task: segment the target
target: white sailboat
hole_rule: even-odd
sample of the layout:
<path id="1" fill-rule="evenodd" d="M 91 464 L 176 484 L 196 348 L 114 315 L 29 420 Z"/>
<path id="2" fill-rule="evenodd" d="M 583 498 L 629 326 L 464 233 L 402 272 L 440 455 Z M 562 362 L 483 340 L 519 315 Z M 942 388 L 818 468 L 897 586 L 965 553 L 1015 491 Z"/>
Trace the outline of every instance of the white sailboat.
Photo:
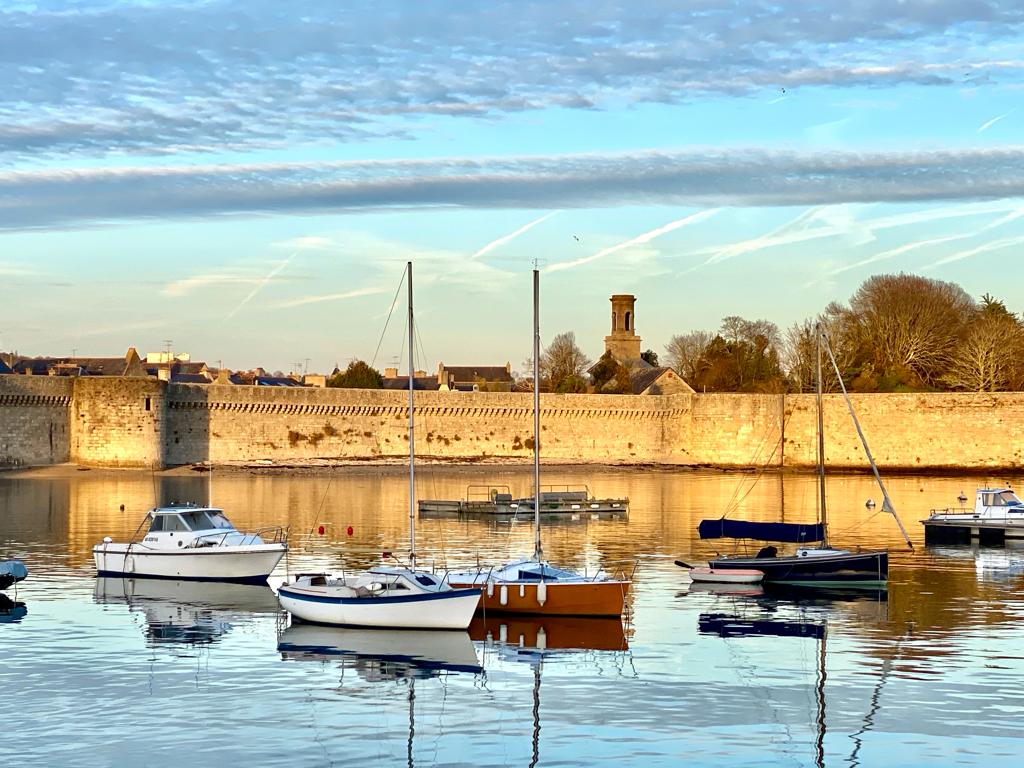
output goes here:
<path id="1" fill-rule="evenodd" d="M 534 315 L 533 319 L 534 401 L 534 495 L 533 500 L 535 544 L 533 556 L 514 561 L 489 571 L 481 570 L 453 573 L 448 577 L 454 586 L 484 588 L 482 607 L 485 612 L 540 615 L 587 616 L 621 616 L 630 584 L 629 579 L 609 579 L 601 572 L 588 576 L 553 567 L 543 558 L 540 521 L 541 505 L 536 501 L 542 499 L 540 481 L 540 432 L 539 373 L 540 339 L 539 322 L 539 270 L 533 269 Z"/>
<path id="2" fill-rule="evenodd" d="M 294 581 L 281 585 L 278 595 L 281 605 L 295 617 L 303 621 L 329 625 L 363 627 L 464 630 L 468 628 L 481 598 L 480 587 L 455 589 L 445 580 L 429 572 L 416 569 L 414 410 L 414 331 L 412 265 L 411 261 L 407 265 L 408 295 L 409 382 L 409 534 L 410 548 L 409 567 L 376 567 L 357 575 L 301 574 Z"/>

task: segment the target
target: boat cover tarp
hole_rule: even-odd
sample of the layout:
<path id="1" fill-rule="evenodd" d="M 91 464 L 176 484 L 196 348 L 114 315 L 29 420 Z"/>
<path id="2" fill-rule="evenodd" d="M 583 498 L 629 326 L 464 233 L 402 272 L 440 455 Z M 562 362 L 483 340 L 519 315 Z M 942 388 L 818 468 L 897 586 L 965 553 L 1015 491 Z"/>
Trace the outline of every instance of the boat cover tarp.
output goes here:
<path id="1" fill-rule="evenodd" d="M 746 539 L 790 543 L 806 543 L 824 541 L 824 527 L 821 523 L 809 524 L 799 524 L 743 521 L 724 517 L 717 519 L 707 519 L 700 522 L 698 529 L 701 539 L 723 538 Z"/>
<path id="2" fill-rule="evenodd" d="M 22 580 L 27 577 L 28 572 L 26 567 L 20 560 L 9 560 L 5 561 L 0 561 L 0 577 L 7 577 L 16 582 Z"/>

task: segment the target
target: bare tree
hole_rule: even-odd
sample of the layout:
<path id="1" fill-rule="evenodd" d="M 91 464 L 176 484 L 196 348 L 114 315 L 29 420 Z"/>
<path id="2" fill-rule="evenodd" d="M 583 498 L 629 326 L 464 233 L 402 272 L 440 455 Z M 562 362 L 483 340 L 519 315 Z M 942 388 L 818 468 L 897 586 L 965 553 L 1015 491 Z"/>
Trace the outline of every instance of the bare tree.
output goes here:
<path id="1" fill-rule="evenodd" d="M 689 382 L 695 381 L 699 372 L 700 361 L 705 351 L 713 338 L 713 334 L 706 331 L 692 331 L 684 335 L 674 335 L 665 347 L 665 363 L 671 367 L 685 380 Z"/>
<path id="2" fill-rule="evenodd" d="M 958 347 L 943 381 L 954 388 L 972 391 L 1002 391 L 1020 388 L 1024 374 L 1024 365 L 1020 361 L 1024 346 L 1024 326 L 1017 317 L 1006 309 L 1005 304 L 986 294 L 982 297 L 982 305 L 969 325 L 962 342 Z"/>
<path id="3" fill-rule="evenodd" d="M 974 302 L 962 288 L 954 284 L 908 274 L 874 276 L 865 281 L 851 298 L 850 309 L 855 323 L 857 344 L 879 371 L 889 372 L 907 368 L 927 383 L 935 383 L 950 364 L 966 325 L 976 309 Z"/>
<path id="4" fill-rule="evenodd" d="M 540 373 L 542 382 L 546 382 L 550 391 L 579 391 L 579 385 L 583 380 L 583 375 L 590 363 L 589 359 L 577 345 L 574 333 L 570 331 L 556 335 L 550 345 L 543 350 L 540 357 Z"/>

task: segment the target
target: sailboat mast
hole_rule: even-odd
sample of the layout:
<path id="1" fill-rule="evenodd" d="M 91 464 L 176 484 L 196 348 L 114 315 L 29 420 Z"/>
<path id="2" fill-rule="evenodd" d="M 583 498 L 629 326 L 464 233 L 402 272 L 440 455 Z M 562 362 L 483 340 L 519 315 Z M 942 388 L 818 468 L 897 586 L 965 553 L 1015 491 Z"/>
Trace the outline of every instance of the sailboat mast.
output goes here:
<path id="1" fill-rule="evenodd" d="M 909 548 L 914 549 L 913 544 L 907 532 L 893 506 L 870 449 L 845 386 L 842 381 L 842 377 L 834 353 L 825 339 L 825 350 L 829 357 L 832 367 L 835 372 L 850 415 L 875 478 L 883 497 L 882 511 L 892 514 Z"/>
<path id="2" fill-rule="evenodd" d="M 543 555 L 542 551 L 540 525 L 540 429 L 539 364 L 540 348 L 539 310 L 539 271 L 536 267 L 533 271 L 533 353 L 534 437 L 534 518 L 535 544 L 534 559 L 541 560 Z"/>
<path id="3" fill-rule="evenodd" d="M 409 440 L 409 523 L 410 557 L 411 566 L 415 569 L 416 561 L 415 511 L 414 410 L 414 324 L 413 301 L 413 265 L 411 261 L 407 263 L 408 299 L 408 322 L 409 356 L 408 391 L 409 397 L 408 412 L 409 420 L 408 424 Z"/>
<path id="4" fill-rule="evenodd" d="M 825 459 L 823 421 L 823 394 L 822 371 L 822 329 L 820 325 L 816 325 L 815 329 L 816 337 L 816 396 L 817 418 L 817 462 L 819 485 L 819 520 L 823 529 L 823 546 L 828 547 L 828 536 L 825 479 Z"/>

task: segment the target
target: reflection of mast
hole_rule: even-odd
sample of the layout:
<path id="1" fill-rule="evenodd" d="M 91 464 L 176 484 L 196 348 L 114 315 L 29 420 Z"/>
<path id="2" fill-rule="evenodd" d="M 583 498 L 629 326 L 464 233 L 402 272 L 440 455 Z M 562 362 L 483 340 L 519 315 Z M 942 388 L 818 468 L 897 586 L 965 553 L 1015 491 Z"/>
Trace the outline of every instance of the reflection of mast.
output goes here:
<path id="1" fill-rule="evenodd" d="M 540 724 L 540 692 L 541 668 L 544 660 L 540 659 L 534 666 L 533 711 L 532 758 L 530 764 L 530 768 L 535 768 L 539 761 L 539 739 L 541 727 Z"/>
<path id="2" fill-rule="evenodd" d="M 415 685 L 415 677 L 409 677 L 409 693 L 408 697 L 409 705 L 409 730 L 407 750 L 407 762 L 408 768 L 413 768 L 414 764 L 413 750 L 414 732 L 415 732 L 414 719 Z"/>
<path id="3" fill-rule="evenodd" d="M 817 736 L 815 744 L 815 763 L 818 768 L 824 768 L 824 741 L 826 730 L 825 689 L 827 675 L 825 662 L 826 656 L 827 622 L 822 628 L 822 635 L 819 643 L 818 666 L 818 673 L 816 687 L 816 694 L 817 714 L 816 718 L 817 730 Z"/>

